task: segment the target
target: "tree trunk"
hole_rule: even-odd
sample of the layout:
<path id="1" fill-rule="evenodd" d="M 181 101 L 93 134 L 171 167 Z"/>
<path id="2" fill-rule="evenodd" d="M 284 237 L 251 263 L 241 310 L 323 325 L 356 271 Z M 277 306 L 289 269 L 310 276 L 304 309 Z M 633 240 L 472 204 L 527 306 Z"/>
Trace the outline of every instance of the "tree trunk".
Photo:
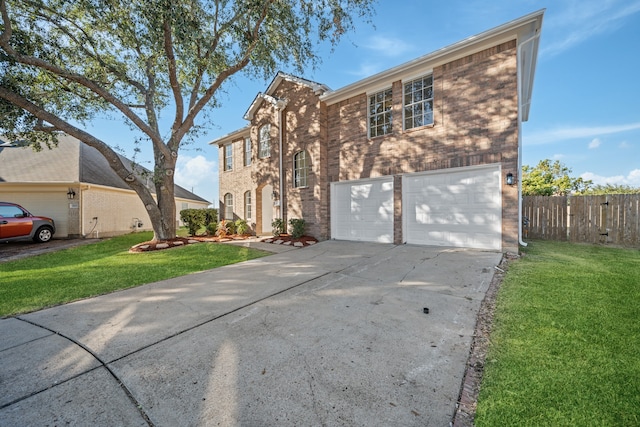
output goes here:
<path id="1" fill-rule="evenodd" d="M 168 240 L 176 237 L 176 208 L 174 195 L 175 191 L 174 177 L 175 165 L 176 162 L 171 160 L 167 161 L 166 160 L 161 163 L 156 163 L 163 166 L 158 167 L 156 171 L 157 176 L 155 180 L 156 184 L 157 208 L 158 218 L 151 218 L 154 231 L 154 240 Z"/>

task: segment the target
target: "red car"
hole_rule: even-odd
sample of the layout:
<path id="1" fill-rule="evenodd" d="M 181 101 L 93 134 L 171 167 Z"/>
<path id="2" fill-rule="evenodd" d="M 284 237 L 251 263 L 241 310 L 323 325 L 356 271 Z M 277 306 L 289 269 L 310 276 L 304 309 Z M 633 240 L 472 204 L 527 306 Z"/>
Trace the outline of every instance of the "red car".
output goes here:
<path id="1" fill-rule="evenodd" d="M 32 239 L 36 242 L 46 242 L 52 239 L 55 232 L 55 226 L 54 222 L 51 218 L 33 215 L 21 206 L 14 203 L 0 202 L 0 241 L 4 242 L 27 239 Z"/>

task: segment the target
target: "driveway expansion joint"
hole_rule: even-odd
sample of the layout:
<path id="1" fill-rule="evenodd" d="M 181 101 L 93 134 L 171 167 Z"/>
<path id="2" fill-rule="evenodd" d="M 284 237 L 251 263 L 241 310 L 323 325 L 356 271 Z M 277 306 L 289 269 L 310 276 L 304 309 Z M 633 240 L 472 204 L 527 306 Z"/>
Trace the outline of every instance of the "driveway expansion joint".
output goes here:
<path id="1" fill-rule="evenodd" d="M 35 395 L 64 383 L 93 371 L 101 367 L 105 368 L 114 379 L 149 426 L 150 427 L 154 427 L 154 425 L 144 410 L 142 406 L 133 395 L 124 383 L 112 369 L 96 354 L 90 349 L 83 344 L 72 338 L 64 334 L 32 321 L 17 316 L 16 319 L 48 331 L 65 339 L 82 349 L 93 357 L 101 365 L 77 374 L 63 381 L 54 384 L 42 390 L 34 392 L 27 396 L 22 397 L 13 402 L 1 407 L 9 406 L 27 398 Z"/>

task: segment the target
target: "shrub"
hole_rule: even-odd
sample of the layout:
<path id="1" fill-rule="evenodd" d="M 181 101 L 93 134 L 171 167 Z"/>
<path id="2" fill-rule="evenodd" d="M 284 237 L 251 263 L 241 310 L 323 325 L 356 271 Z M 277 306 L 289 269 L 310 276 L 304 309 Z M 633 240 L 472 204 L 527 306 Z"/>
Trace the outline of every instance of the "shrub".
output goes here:
<path id="1" fill-rule="evenodd" d="M 207 209 L 202 209 L 205 213 L 205 225 L 208 225 L 212 223 L 217 223 L 218 219 L 218 209 L 212 208 L 205 208 Z"/>
<path id="2" fill-rule="evenodd" d="M 230 235 L 236 234 L 236 223 L 233 221 L 231 220 L 226 222 L 227 226 L 228 232 Z"/>
<path id="3" fill-rule="evenodd" d="M 205 224 L 205 220 L 206 216 L 205 209 L 186 209 L 180 211 L 180 215 L 181 219 L 186 225 L 189 231 L 189 235 L 195 236 L 200 228 Z"/>
<path id="4" fill-rule="evenodd" d="M 280 218 L 277 218 L 272 221 L 273 236 L 278 236 L 285 233 L 285 225 L 284 220 Z"/>
<path id="5" fill-rule="evenodd" d="M 289 223 L 290 227 L 289 228 L 291 236 L 294 239 L 298 239 L 304 235 L 305 230 L 305 226 L 306 224 L 304 219 L 290 218 Z"/>
<path id="6" fill-rule="evenodd" d="M 216 221 L 212 221 L 214 222 L 209 222 L 206 226 L 206 230 L 208 235 L 212 236 L 215 235 L 217 230 L 218 224 Z"/>
<path id="7" fill-rule="evenodd" d="M 237 234 L 243 235 L 248 234 L 249 234 L 251 229 L 246 220 L 242 219 L 238 219 L 235 223 L 236 230 Z"/>

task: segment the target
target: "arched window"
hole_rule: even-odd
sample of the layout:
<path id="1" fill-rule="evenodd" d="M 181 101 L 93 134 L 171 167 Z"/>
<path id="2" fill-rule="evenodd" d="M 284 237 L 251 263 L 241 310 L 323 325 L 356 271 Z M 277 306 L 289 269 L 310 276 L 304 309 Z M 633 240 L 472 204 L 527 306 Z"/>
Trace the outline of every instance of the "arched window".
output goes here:
<path id="1" fill-rule="evenodd" d="M 233 220 L 234 218 L 233 203 L 233 195 L 230 193 L 226 193 L 224 197 L 224 219 L 227 220 Z"/>
<path id="2" fill-rule="evenodd" d="M 264 158 L 269 157 L 271 153 L 270 148 L 271 150 L 270 135 L 270 123 L 262 126 L 259 130 L 259 157 Z"/>
<path id="3" fill-rule="evenodd" d="M 244 193 L 244 204 L 245 220 L 249 221 L 250 220 L 252 219 L 252 204 L 251 191 L 248 191 Z"/>
<path id="4" fill-rule="evenodd" d="M 309 165 L 310 161 L 309 157 L 306 151 L 299 151 L 294 156 L 294 176 L 293 183 L 295 188 L 303 187 L 307 187 L 307 182 Z"/>

